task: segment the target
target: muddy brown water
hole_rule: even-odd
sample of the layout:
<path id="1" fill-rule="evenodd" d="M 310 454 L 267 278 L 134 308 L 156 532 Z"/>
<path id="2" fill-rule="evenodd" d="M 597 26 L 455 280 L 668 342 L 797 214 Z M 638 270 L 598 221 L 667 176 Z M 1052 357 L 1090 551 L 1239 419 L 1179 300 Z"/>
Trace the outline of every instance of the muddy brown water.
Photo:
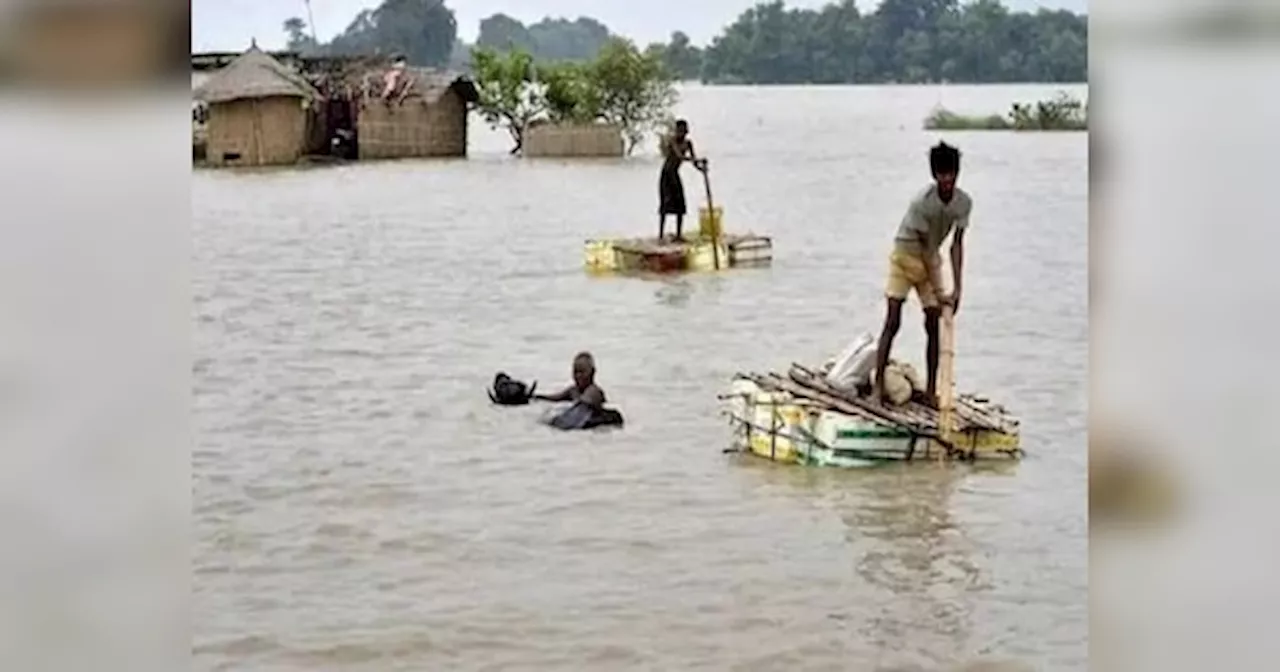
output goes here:
<path id="1" fill-rule="evenodd" d="M 657 157 L 652 153 L 626 161 L 519 161 L 505 157 L 506 137 L 473 124 L 471 158 L 232 173 L 197 170 L 192 183 L 195 278 L 194 658 L 197 669 L 311 670 L 656 669 L 952 670 L 984 660 L 1049 671 L 1087 668 L 1086 572 L 1087 138 L 1084 134 L 945 133 L 965 153 L 961 183 L 975 198 L 963 305 L 957 320 L 957 383 L 1007 405 L 1022 417 L 1028 460 L 1005 469 L 922 465 L 850 473 L 792 468 L 722 454 L 730 433 L 715 400 L 737 370 L 767 371 L 832 356 L 861 331 L 878 329 L 885 255 L 907 199 L 927 182 L 926 150 L 938 135 L 919 128 L 935 102 L 963 111 L 994 112 L 1053 93 L 1053 87 L 687 88 L 679 110 L 707 156 L 727 229 L 773 234 L 776 260 L 770 268 L 656 280 L 588 278 L 581 270 L 582 240 L 596 236 L 649 234 L 656 226 Z M 600 382 L 628 419 L 625 431 L 562 434 L 536 425 L 537 408 L 492 408 L 483 390 L 499 368 L 548 390 L 568 382 L 571 356 L 583 348 L 596 355 Z M 910 306 L 896 353 L 922 365 L 923 329 Z M 687 170 L 689 201 L 701 203 L 701 186 Z"/>

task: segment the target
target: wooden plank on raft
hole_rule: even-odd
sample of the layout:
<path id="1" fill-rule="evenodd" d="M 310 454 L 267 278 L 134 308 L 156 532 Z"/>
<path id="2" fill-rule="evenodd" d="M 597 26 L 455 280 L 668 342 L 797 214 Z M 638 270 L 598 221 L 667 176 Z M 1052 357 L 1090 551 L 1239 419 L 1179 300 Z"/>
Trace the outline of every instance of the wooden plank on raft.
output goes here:
<path id="1" fill-rule="evenodd" d="M 615 249 L 638 254 L 669 254 L 679 252 L 687 252 L 695 243 L 708 242 L 694 238 L 686 242 L 660 241 L 655 238 L 635 238 L 618 240 L 613 243 Z M 753 246 L 765 247 L 772 243 L 770 238 L 753 234 L 722 234 L 720 241 L 724 246 L 731 249 L 740 247 L 747 249 Z"/>
<path id="2" fill-rule="evenodd" d="M 915 401 L 910 401 L 901 406 L 878 406 L 868 399 L 851 396 L 848 392 L 836 388 L 826 381 L 825 376 L 802 365 L 793 363 L 790 374 L 792 379 L 801 384 L 867 407 L 876 409 L 897 422 L 905 424 L 914 424 L 935 429 L 939 427 L 937 411 Z M 968 403 L 958 403 L 956 407 L 954 431 L 962 432 L 983 429 L 1012 433 L 1016 432 L 1017 423 L 994 415 L 990 411 L 981 412 Z"/>
<path id="3" fill-rule="evenodd" d="M 644 255 L 656 255 L 683 254 L 687 246 L 677 243 L 662 243 L 655 240 L 638 239 L 634 240 L 619 241 L 614 245 L 615 249 L 621 252 Z"/>
<path id="4" fill-rule="evenodd" d="M 763 383 L 773 388 L 807 400 L 817 402 L 825 406 L 879 425 L 888 428 L 903 428 L 902 424 L 892 419 L 863 408 L 855 404 L 851 404 L 841 398 L 823 394 L 819 391 L 799 386 L 795 382 L 774 374 L 770 374 L 766 377 L 758 380 L 757 384 Z"/>
<path id="5" fill-rule="evenodd" d="M 942 446 L 944 454 L 952 456 L 964 454 L 964 450 L 942 436 L 932 427 L 923 427 L 909 423 L 901 424 L 883 415 L 883 410 L 860 400 L 856 402 L 845 397 L 839 397 L 827 394 L 771 373 L 771 378 L 747 378 L 759 385 L 773 387 L 797 397 L 819 402 L 831 409 L 853 416 L 858 416 L 881 425 L 910 432 L 924 439 L 932 439 Z"/>
<path id="6" fill-rule="evenodd" d="M 775 374 L 770 374 L 764 377 L 755 377 L 753 381 L 796 396 L 820 402 L 835 410 L 887 427 L 912 431 L 933 433 L 933 428 L 922 426 L 909 420 L 886 413 L 884 409 L 864 401 L 828 393 Z"/>
<path id="7" fill-rule="evenodd" d="M 988 404 L 980 404 L 976 402 L 969 395 L 956 395 L 956 411 L 958 416 L 984 428 L 993 428 L 1005 433 L 1016 433 L 1020 425 L 1019 419 L 1013 417 L 1002 407 L 994 407 Z"/>
<path id="8" fill-rule="evenodd" d="M 936 429 L 935 417 L 918 412 L 911 405 L 895 406 L 876 404 L 869 399 L 852 395 L 829 384 L 822 375 L 814 372 L 799 364 L 793 364 L 789 376 L 790 380 L 804 387 L 842 400 L 877 415 L 898 426 L 926 428 L 930 430 Z"/>

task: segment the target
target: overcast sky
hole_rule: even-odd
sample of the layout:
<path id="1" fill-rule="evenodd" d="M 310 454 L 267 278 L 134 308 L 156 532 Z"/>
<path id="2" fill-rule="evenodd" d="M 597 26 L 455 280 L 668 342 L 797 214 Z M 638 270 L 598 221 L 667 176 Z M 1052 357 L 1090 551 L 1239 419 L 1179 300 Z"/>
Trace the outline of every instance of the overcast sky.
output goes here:
<path id="1" fill-rule="evenodd" d="M 605 23 L 612 31 L 634 39 L 642 44 L 666 39 L 673 30 L 684 30 L 698 45 L 706 42 L 757 0 L 445 0 L 457 17 L 459 37 L 468 41 L 475 39 L 480 19 L 501 11 L 529 24 L 547 16 L 570 18 L 591 16 Z M 192 51 L 241 51 L 254 39 L 264 48 L 281 48 L 284 44 L 282 21 L 294 16 L 307 18 L 305 0 L 191 0 L 192 10 Z M 311 0 L 317 34 L 323 41 L 342 31 L 361 9 L 377 7 L 382 0 Z M 1088 0 L 1004 0 L 1013 9 L 1027 9 L 1042 6 L 1084 11 Z M 816 8 L 828 4 L 830 0 L 788 0 L 788 6 Z M 868 10 L 878 4 L 878 0 L 859 0 L 859 5 Z"/>

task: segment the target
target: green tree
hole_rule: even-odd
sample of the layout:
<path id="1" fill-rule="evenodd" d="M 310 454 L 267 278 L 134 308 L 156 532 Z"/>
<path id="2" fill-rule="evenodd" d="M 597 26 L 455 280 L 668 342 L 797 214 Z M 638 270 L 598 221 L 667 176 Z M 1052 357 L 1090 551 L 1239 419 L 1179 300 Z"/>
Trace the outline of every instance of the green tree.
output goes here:
<path id="1" fill-rule="evenodd" d="M 702 53 L 702 81 L 757 84 L 956 81 L 961 82 L 1004 82 L 1013 81 L 1068 82 L 1087 81 L 1087 17 L 1062 10 L 1013 13 L 997 0 L 974 0 L 962 6 L 957 0 L 883 0 L 872 14 L 862 15 L 852 0 L 839 0 L 819 9 L 788 9 L 781 1 L 759 3 L 740 14 Z"/>
<path id="2" fill-rule="evenodd" d="M 630 155 L 647 133 L 658 130 L 670 121 L 672 108 L 677 99 L 672 77 L 656 53 L 643 53 L 629 40 L 614 37 L 605 44 L 596 60 L 588 68 L 599 98 L 599 113 L 601 118 L 620 127 L 626 142 L 626 152 Z"/>
<path id="3" fill-rule="evenodd" d="M 589 123 L 601 117 L 601 91 L 593 76 L 589 65 L 563 62 L 536 66 L 536 71 L 549 120 L 556 123 Z"/>
<path id="4" fill-rule="evenodd" d="M 306 25 L 301 19 L 291 19 L 285 22 L 284 28 L 291 48 L 311 46 L 301 50 L 337 55 L 403 55 L 410 64 L 441 67 L 456 59 L 455 51 L 457 28 L 453 12 L 440 0 L 384 0 L 378 7 L 359 12 L 344 31 L 327 44 L 317 45 L 303 33 Z"/>
<path id="5" fill-rule="evenodd" d="M 522 50 L 532 54 L 536 51 L 534 41 L 528 30 L 520 21 L 502 13 L 498 13 L 481 20 L 479 26 L 479 31 L 476 42 L 476 47 L 501 51 L 516 50 Z"/>
<path id="6" fill-rule="evenodd" d="M 472 55 L 474 78 L 481 97 L 477 108 L 491 126 L 506 128 L 514 141 L 513 154 L 521 151 L 527 130 L 537 119 L 555 122 L 586 123 L 601 120 L 618 126 L 623 134 L 626 152 L 630 154 L 646 134 L 669 122 L 676 95 L 671 76 L 663 64 L 661 54 L 655 51 L 641 53 L 631 41 L 612 37 L 604 46 L 595 60 L 584 63 L 558 62 L 537 63 L 531 54 L 517 49 L 502 53 L 490 49 L 474 48 Z"/>
<path id="7" fill-rule="evenodd" d="M 583 61 L 595 58 L 605 44 L 612 36 L 608 28 L 598 21 L 587 17 L 579 17 L 573 21 L 547 18 L 529 26 L 528 30 L 535 46 L 534 56 L 541 61 Z"/>
<path id="8" fill-rule="evenodd" d="M 283 28 L 287 37 L 286 49 L 304 54 L 316 51 L 318 46 L 312 37 L 307 32 L 307 23 L 300 18 L 292 17 L 283 22 Z"/>
<path id="9" fill-rule="evenodd" d="M 998 0 L 882 0 L 874 11 L 863 15 L 853 0 L 836 0 L 819 9 L 790 8 L 781 0 L 769 0 L 744 11 L 704 48 L 693 45 L 686 34 L 676 31 L 667 43 L 651 45 L 637 56 L 661 63 L 671 76 L 680 80 L 698 78 L 705 82 L 764 84 L 922 82 L 1087 82 L 1088 17 L 1063 10 L 1012 12 Z M 459 48 L 453 15 L 442 0 L 385 0 L 377 8 L 360 12 L 341 35 L 317 49 L 330 53 L 371 54 L 404 53 L 414 64 L 466 66 L 466 48 Z M 528 26 L 509 16 L 496 14 L 482 21 L 477 46 L 500 51 L 518 48 L 540 63 L 593 61 L 614 37 L 605 25 L 586 16 L 571 20 L 547 18 Z M 289 21 L 284 28 L 292 45 L 305 45 L 305 23 Z"/>
<path id="10" fill-rule="evenodd" d="M 373 10 L 367 9 L 358 13 L 348 25 L 346 29 L 321 48 L 327 53 L 338 55 L 360 55 L 384 53 L 386 49 L 380 44 L 381 40 Z"/>
<path id="11" fill-rule="evenodd" d="M 682 81 L 698 79 L 701 75 L 703 56 L 701 49 L 693 45 L 688 35 L 680 31 L 674 31 L 671 36 L 670 41 L 664 45 L 650 45 L 657 46 L 661 51 L 661 58 L 667 70 Z"/>
<path id="12" fill-rule="evenodd" d="M 572 21 L 561 18 L 546 18 L 528 26 L 507 15 L 499 13 L 481 20 L 476 46 L 498 50 L 520 49 L 528 52 L 539 62 L 561 61 L 582 62 L 595 58 L 601 48 L 612 36 L 608 28 L 597 20 L 587 17 L 580 17 Z"/>
<path id="13" fill-rule="evenodd" d="M 440 0 L 385 0 L 373 13 L 381 45 L 404 55 L 407 61 L 416 65 L 445 66 L 449 61 L 457 33 L 456 20 L 452 11 Z"/>
<path id="14" fill-rule="evenodd" d="M 530 124 L 547 110 L 545 98 L 536 89 L 534 58 L 526 51 L 514 50 L 503 53 L 483 48 L 474 48 L 471 56 L 474 78 L 479 94 L 479 100 L 475 108 L 493 128 L 503 127 L 509 132 L 514 144 L 510 154 L 517 154 L 522 150 L 525 134 Z"/>

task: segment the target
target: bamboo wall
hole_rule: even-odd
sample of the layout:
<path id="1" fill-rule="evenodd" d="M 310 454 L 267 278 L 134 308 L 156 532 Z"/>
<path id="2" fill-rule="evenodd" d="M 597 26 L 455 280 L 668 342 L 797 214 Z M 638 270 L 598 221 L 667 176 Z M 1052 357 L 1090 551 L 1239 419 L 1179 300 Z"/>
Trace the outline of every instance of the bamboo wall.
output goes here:
<path id="1" fill-rule="evenodd" d="M 279 96 L 262 99 L 244 99 L 210 105 L 207 129 L 206 159 L 210 165 L 250 166 L 283 165 L 296 163 L 302 156 L 306 147 L 308 126 L 308 112 L 302 108 L 302 98 Z M 238 159 L 228 158 L 227 154 L 238 154 Z"/>
<path id="2" fill-rule="evenodd" d="M 568 124 L 540 124 L 526 130 L 523 146 L 523 155 L 527 157 L 620 157 L 624 155 L 624 143 L 620 127 L 609 124 L 572 125 Z"/>
<path id="3" fill-rule="evenodd" d="M 359 111 L 357 121 L 357 137 L 360 160 L 418 157 L 461 157 L 467 154 L 467 107 L 461 96 L 453 91 L 447 91 L 433 104 L 415 96 L 400 103 L 387 103 L 376 98 L 368 100 Z"/>

